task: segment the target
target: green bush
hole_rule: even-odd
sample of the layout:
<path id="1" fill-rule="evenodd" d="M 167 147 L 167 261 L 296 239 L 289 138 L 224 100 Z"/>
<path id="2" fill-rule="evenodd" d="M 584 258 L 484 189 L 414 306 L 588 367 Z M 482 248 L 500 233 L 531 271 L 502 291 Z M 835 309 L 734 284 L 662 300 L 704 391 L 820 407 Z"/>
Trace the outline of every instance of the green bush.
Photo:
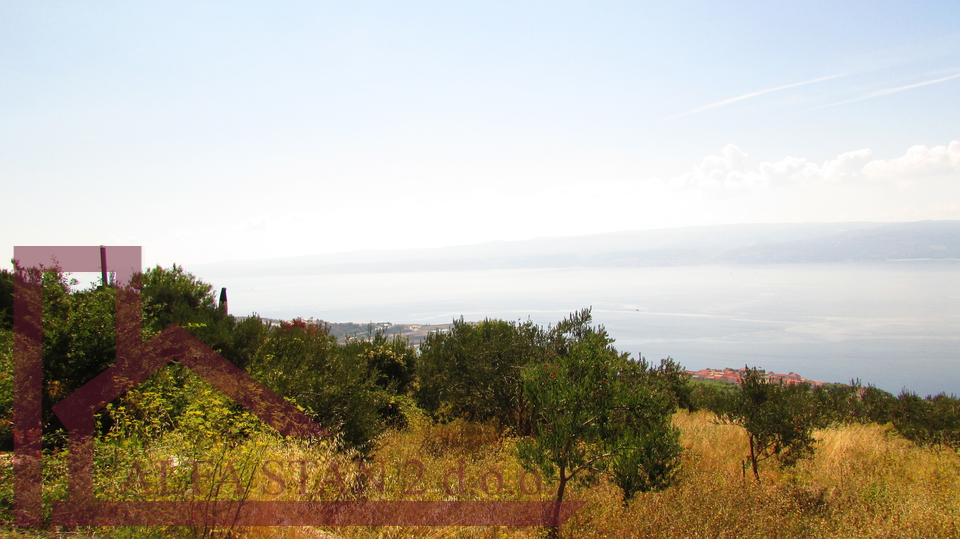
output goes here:
<path id="1" fill-rule="evenodd" d="M 663 369 L 651 369 L 645 361 L 633 361 L 612 346 L 613 341 L 602 326 L 592 327 L 590 310 L 582 310 L 565 319 L 547 332 L 547 353 L 542 361 L 531 362 L 522 369 L 523 388 L 533 418 L 534 432 L 518 445 L 519 458 L 528 466 L 538 468 L 546 477 L 557 480 L 556 502 L 562 502 L 570 481 L 577 479 L 589 480 L 602 473 L 610 473 L 615 483 L 622 489 L 624 503 L 638 492 L 664 488 L 672 483 L 679 458 L 679 431 L 672 424 L 670 419 L 677 407 L 676 398 L 669 388 L 672 365 L 662 365 Z M 558 529 L 552 528 L 549 533 L 556 538 Z"/>
<path id="2" fill-rule="evenodd" d="M 13 343 L 12 330 L 0 329 L 0 451 L 12 451 L 13 447 Z"/>
<path id="3" fill-rule="evenodd" d="M 8 330 L 12 328 L 13 322 L 13 308 L 14 304 L 13 291 L 14 284 L 13 279 L 14 274 L 6 269 L 0 269 L 0 330 Z"/>
<path id="4" fill-rule="evenodd" d="M 891 414 L 894 427 L 906 438 L 919 444 L 937 447 L 948 447 L 960 450 L 960 401 L 956 397 L 943 394 L 921 398 L 916 394 L 904 391 L 893 404 Z"/>
<path id="5" fill-rule="evenodd" d="M 362 448 L 385 428 L 386 422 L 379 412 L 390 403 L 389 395 L 377 385 L 377 375 L 369 371 L 367 358 L 362 355 L 344 352 L 324 326 L 298 319 L 268 328 L 264 342 L 257 352 L 249 368 L 249 373 L 279 395 L 291 400 L 315 414 L 316 420 L 325 427 L 341 433 L 346 444 L 356 448 Z"/>
<path id="6" fill-rule="evenodd" d="M 885 424 L 890 421 L 891 406 L 895 400 L 891 394 L 872 386 L 863 387 L 858 379 L 848 384 L 826 384 L 813 390 L 813 397 L 816 404 L 818 414 L 826 424 L 872 423 Z"/>
<path id="7" fill-rule="evenodd" d="M 694 412 L 700 410 L 706 410 L 711 412 L 720 417 L 724 414 L 726 405 L 730 400 L 728 397 L 737 390 L 737 386 L 729 383 L 718 381 L 712 381 L 692 380 L 688 382 L 689 386 L 689 403 L 688 412 Z"/>
<path id="8" fill-rule="evenodd" d="M 786 384 L 769 380 L 761 369 L 747 368 L 742 375 L 739 389 L 727 397 L 723 414 L 724 419 L 745 429 L 748 436 L 749 450 L 749 463 L 756 479 L 760 481 L 759 462 L 775 456 L 784 467 L 793 464 L 799 459 L 812 453 L 815 440 L 812 435 L 812 430 L 826 425 L 825 418 L 820 415 L 808 384 Z"/>
<path id="9" fill-rule="evenodd" d="M 420 346 L 416 372 L 419 384 L 416 393 L 417 401 L 422 408 L 442 420 L 461 418 L 473 421 L 492 421 L 521 433 L 529 433 L 528 413 L 520 372 L 525 366 L 541 359 L 545 352 L 545 336 L 542 330 L 532 322 L 520 323 L 488 319 L 476 324 L 465 323 L 462 318 L 455 321 L 449 332 L 430 334 Z"/>

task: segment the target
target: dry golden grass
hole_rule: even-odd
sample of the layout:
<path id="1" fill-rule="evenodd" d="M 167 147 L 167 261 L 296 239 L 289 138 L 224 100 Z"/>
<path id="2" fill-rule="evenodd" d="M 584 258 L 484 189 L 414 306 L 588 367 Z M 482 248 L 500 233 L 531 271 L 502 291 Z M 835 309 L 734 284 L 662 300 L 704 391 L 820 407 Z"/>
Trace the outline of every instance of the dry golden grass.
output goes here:
<path id="1" fill-rule="evenodd" d="M 747 446 L 744 432 L 737 426 L 718 424 L 710 413 L 680 413 L 673 419 L 682 431 L 683 458 L 679 484 L 661 492 L 640 494 L 624 507 L 619 490 L 606 480 L 574 486 L 567 499 L 587 501 L 587 505 L 563 526 L 562 537 L 660 538 L 960 538 L 960 454 L 954 451 L 919 448 L 879 425 L 854 425 L 818 431 L 815 455 L 781 471 L 775 462 L 764 463 L 759 484 L 741 470 Z M 439 425 L 415 416 L 406 430 L 389 432 L 378 441 L 372 456 L 385 467 L 385 491 L 367 490 L 368 499 L 484 499 L 550 499 L 552 485 L 545 481 L 541 495 L 521 496 L 516 493 L 485 494 L 474 488 L 472 494 L 450 496 L 441 485 L 446 472 L 463 464 L 468 485 L 476 486 L 481 474 L 494 469 L 503 474 L 508 491 L 521 469 L 513 453 L 515 440 L 499 436 L 491 427 L 461 422 Z M 345 528 L 250 528 L 218 531 L 204 536 L 283 539 L 454 538 L 536 538 L 540 531 L 533 528 L 454 527 L 444 528 L 418 527 Z M 236 451 L 284 461 L 303 459 L 349 464 L 349 459 L 324 445 L 306 446 L 294 444 Z M 411 486 L 410 471 L 401 464 L 415 460 L 423 465 L 424 473 L 418 485 L 424 492 L 412 496 L 403 492 Z M 96 537 L 123 536 L 118 530 L 99 529 Z M 291 490 L 282 499 L 299 499 Z M 199 538 L 195 530 L 179 535 Z"/>
<path id="2" fill-rule="evenodd" d="M 682 430 L 683 472 L 680 484 L 663 492 L 638 495 L 627 508 L 616 507 L 616 492 L 596 488 L 581 493 L 601 511 L 582 515 L 566 529 L 570 537 L 584 536 L 674 538 L 754 537 L 759 538 L 876 538 L 927 538 L 960 537 L 960 455 L 952 451 L 936 451 L 917 447 L 880 426 L 850 426 L 819 431 L 816 455 L 791 469 L 779 470 L 774 462 L 766 463 L 760 484 L 741 472 L 741 462 L 747 446 L 744 435 L 739 427 L 716 424 L 709 413 L 679 414 L 674 419 Z"/>
<path id="3" fill-rule="evenodd" d="M 605 480 L 575 487 L 568 497 L 588 502 L 563 528 L 562 537 L 655 538 L 960 538 L 960 455 L 953 451 L 924 449 L 914 445 L 879 425 L 853 425 L 816 432 L 819 442 L 814 456 L 782 471 L 775 462 L 765 462 L 760 485 L 741 469 L 746 449 L 746 438 L 740 427 L 718 424 L 710 413 L 678 413 L 674 420 L 681 429 L 684 451 L 680 484 L 661 492 L 641 494 L 624 507 L 618 489 Z M 422 422 L 405 431 L 389 433 L 378 444 L 377 457 L 383 459 L 418 458 L 431 470 L 444 470 L 463 458 L 472 470 L 491 466 L 518 467 L 511 453 L 512 440 L 498 438 L 490 428 L 462 423 L 438 426 Z M 538 530 L 527 528 L 348 528 L 326 531 L 350 539 L 409 537 L 538 538 Z M 296 537 L 264 529 L 250 533 L 251 537 Z M 551 486 L 545 485 L 543 499 Z"/>

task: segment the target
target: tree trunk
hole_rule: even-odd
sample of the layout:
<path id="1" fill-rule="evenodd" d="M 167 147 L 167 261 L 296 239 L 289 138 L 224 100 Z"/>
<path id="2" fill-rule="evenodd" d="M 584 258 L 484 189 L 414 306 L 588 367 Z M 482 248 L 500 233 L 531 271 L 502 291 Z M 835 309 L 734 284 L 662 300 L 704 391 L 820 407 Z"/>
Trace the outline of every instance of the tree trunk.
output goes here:
<path id="1" fill-rule="evenodd" d="M 750 457 L 752 469 L 756 480 L 759 484 L 761 482 L 758 469 L 758 464 L 756 448 L 756 439 L 754 435 L 750 435 L 749 439 L 750 445 Z"/>
<path id="2" fill-rule="evenodd" d="M 559 535 L 559 526 L 561 509 L 561 505 L 563 498 L 566 484 L 569 478 L 565 474 L 565 469 L 561 466 L 559 470 L 559 483 L 554 507 L 551 524 L 547 529 L 547 539 L 558 539 Z"/>

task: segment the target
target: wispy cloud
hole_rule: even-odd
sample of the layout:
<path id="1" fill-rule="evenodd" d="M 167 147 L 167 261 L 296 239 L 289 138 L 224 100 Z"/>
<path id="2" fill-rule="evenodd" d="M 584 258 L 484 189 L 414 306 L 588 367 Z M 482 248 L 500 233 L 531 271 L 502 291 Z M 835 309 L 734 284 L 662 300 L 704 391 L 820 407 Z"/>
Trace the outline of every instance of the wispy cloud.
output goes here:
<path id="1" fill-rule="evenodd" d="M 869 93 L 857 98 L 821 106 L 808 109 L 810 111 L 861 101 L 912 89 L 924 86 L 938 83 L 957 78 L 960 78 L 960 74 L 955 74 L 950 76 L 908 85 L 876 91 Z"/>
<path id="2" fill-rule="evenodd" d="M 843 74 L 837 74 L 818 78 L 806 81 L 779 86 L 744 94 L 740 96 L 717 102 L 702 106 L 683 113 L 665 118 L 660 121 L 664 121 L 691 115 L 716 108 L 749 98 L 765 94 L 795 87 L 811 84 L 843 76 Z"/>

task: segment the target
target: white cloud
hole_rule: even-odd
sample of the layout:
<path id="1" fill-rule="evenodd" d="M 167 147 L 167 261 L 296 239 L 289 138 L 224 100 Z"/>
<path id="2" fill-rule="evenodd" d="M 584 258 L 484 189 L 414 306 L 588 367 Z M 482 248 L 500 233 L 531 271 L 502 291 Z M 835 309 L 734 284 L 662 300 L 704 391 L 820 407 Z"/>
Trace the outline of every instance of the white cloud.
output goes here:
<path id="1" fill-rule="evenodd" d="M 843 153 L 833 160 L 826 162 L 821 169 L 821 173 L 824 179 L 834 181 L 840 181 L 854 178 L 870 160 L 873 155 L 872 151 L 868 149 L 862 149 Z"/>
<path id="2" fill-rule="evenodd" d="M 800 183 L 814 181 L 823 174 L 821 169 L 813 163 L 805 159 L 788 156 L 783 159 L 774 163 L 768 162 L 761 163 L 758 168 L 763 182 L 775 183 Z"/>
<path id="3" fill-rule="evenodd" d="M 856 180 L 890 181 L 902 187 L 908 186 L 919 179 L 934 176 L 960 173 L 960 141 L 953 141 L 947 146 L 937 146 L 930 148 L 920 145 L 911 147 L 904 156 L 893 160 L 873 159 L 873 151 L 866 149 L 846 152 L 820 165 L 807 159 L 788 156 L 776 162 L 763 162 L 754 167 L 748 166 L 747 154 L 733 144 L 729 144 L 717 155 L 709 156 L 690 172 L 680 175 L 669 182 L 673 187 L 699 189 L 711 197 L 724 196 L 723 191 L 732 194 L 751 188 L 772 185 L 841 182 Z"/>
<path id="4" fill-rule="evenodd" d="M 953 141 L 947 146 L 937 146 L 930 148 L 920 145 L 912 146 L 903 157 L 891 160 L 876 160 L 866 164 L 863 168 L 863 173 L 869 177 L 883 179 L 902 180 L 909 180 L 926 177 L 960 172 L 960 141 Z"/>
<path id="5" fill-rule="evenodd" d="M 736 191 L 764 183 L 762 176 L 756 171 L 747 171 L 746 164 L 748 155 L 736 146 L 729 143 L 719 154 L 706 157 L 700 165 L 695 167 L 693 171 L 672 179 L 669 183 L 676 187 L 696 187 L 708 192 L 713 195 L 721 195 L 723 190 Z"/>

